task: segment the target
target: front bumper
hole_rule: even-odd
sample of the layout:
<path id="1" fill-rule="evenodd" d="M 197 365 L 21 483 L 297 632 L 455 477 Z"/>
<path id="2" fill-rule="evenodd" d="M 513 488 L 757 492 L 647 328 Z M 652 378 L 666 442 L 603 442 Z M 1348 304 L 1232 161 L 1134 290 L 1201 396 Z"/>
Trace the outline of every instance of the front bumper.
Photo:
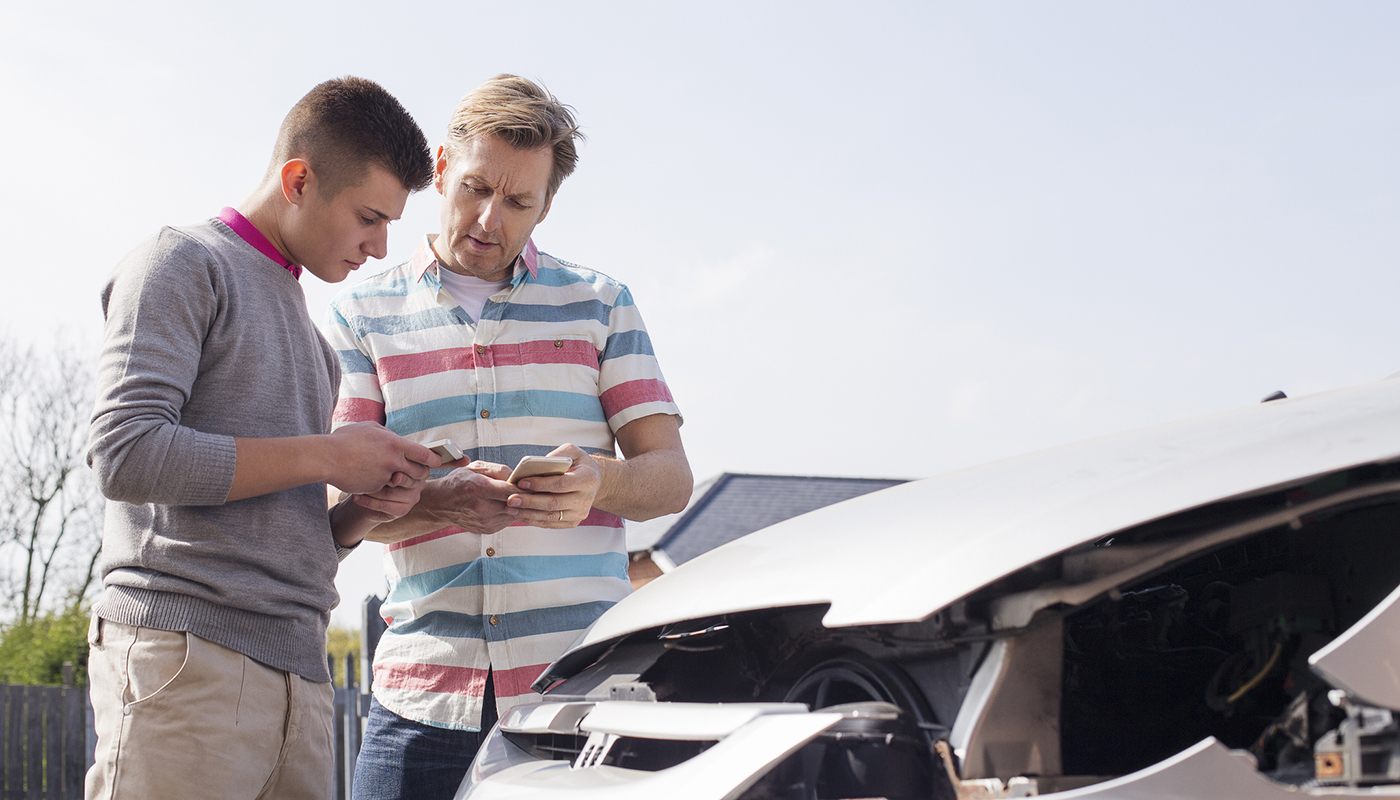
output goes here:
<path id="1" fill-rule="evenodd" d="M 824 737 L 851 744 L 876 738 L 885 746 L 897 736 L 885 728 L 893 724 L 905 724 L 897 708 L 884 703 L 863 703 L 811 712 L 803 704 L 783 703 L 708 704 L 606 701 L 533 704 L 514 708 L 488 736 L 456 797 L 462 800 L 496 800 L 500 798 L 607 798 L 613 800 L 671 797 L 699 800 L 737 800 L 781 765 L 786 765 L 785 782 L 802 770 L 788 761 L 796 752 Z"/>

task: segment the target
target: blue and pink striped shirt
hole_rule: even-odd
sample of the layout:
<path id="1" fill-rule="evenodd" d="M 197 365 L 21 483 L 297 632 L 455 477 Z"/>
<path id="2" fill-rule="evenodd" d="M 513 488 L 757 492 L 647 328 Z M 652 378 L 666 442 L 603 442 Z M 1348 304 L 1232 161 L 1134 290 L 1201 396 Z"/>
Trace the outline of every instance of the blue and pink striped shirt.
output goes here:
<path id="1" fill-rule="evenodd" d="M 530 241 L 516 264 L 510 285 L 488 299 L 479 319 L 471 319 L 443 288 L 429 238 L 425 238 L 410 261 L 347 289 L 332 302 L 324 334 L 339 353 L 344 373 L 334 424 L 373 420 L 417 442 L 451 437 L 468 457 L 512 466 L 524 455 L 542 455 L 567 442 L 593 453 L 614 456 L 615 431 L 633 420 L 655 414 L 680 415 L 653 354 L 648 333 L 626 287 L 606 276 L 541 254 Z M 390 590 L 381 612 L 390 623 L 375 655 L 375 695 L 388 711 L 439 728 L 478 729 L 486 674 L 493 671 L 499 712 L 534 697 L 529 685 L 602 612 L 630 591 L 622 518 L 595 510 L 575 529 L 555 530 L 516 525 L 489 536 L 448 528 L 385 547 L 385 567 Z"/>

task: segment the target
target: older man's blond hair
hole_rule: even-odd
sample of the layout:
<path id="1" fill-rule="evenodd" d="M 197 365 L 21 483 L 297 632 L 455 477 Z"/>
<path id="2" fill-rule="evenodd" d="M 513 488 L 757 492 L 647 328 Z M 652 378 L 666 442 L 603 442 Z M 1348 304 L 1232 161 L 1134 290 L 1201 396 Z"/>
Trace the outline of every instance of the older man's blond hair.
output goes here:
<path id="1" fill-rule="evenodd" d="M 451 154 L 459 153 L 464 145 L 483 136 L 494 136 L 519 149 L 532 150 L 547 146 L 553 150 L 553 163 L 547 189 L 547 198 L 552 198 L 564 179 L 574 171 L 578 156 L 575 142 L 584 138 L 575 121 L 572 108 L 560 102 L 545 88 L 527 79 L 503 73 L 480 85 L 460 101 L 449 123 L 445 150 Z"/>

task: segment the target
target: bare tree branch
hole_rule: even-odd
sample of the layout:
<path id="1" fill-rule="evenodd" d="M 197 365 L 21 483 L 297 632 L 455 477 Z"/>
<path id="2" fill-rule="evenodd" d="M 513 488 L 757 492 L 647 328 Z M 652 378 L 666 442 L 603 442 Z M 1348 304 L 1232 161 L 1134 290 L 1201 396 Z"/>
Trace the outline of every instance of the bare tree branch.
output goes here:
<path id="1" fill-rule="evenodd" d="M 0 463 L 0 563 L 5 617 L 24 622 L 52 608 L 56 597 L 61 604 L 80 604 L 93 582 L 100 539 L 100 499 L 85 463 L 85 441 L 92 382 L 90 366 L 63 343 L 41 356 L 31 350 L 22 352 L 0 339 Z"/>

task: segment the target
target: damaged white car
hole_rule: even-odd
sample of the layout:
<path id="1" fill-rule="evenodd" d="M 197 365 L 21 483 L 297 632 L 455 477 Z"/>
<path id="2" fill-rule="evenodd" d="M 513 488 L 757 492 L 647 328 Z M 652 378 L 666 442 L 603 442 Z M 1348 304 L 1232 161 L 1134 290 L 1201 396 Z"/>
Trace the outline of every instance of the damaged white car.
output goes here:
<path id="1" fill-rule="evenodd" d="M 780 523 L 701 556 L 615 605 L 539 679 L 543 702 L 512 709 L 487 739 L 458 795 L 467 798 L 658 798 L 708 800 L 871 798 L 1285 798 L 1400 794 L 1400 422 L 1400 379 L 1276 402 L 1080 443 L 879 491 Z"/>

